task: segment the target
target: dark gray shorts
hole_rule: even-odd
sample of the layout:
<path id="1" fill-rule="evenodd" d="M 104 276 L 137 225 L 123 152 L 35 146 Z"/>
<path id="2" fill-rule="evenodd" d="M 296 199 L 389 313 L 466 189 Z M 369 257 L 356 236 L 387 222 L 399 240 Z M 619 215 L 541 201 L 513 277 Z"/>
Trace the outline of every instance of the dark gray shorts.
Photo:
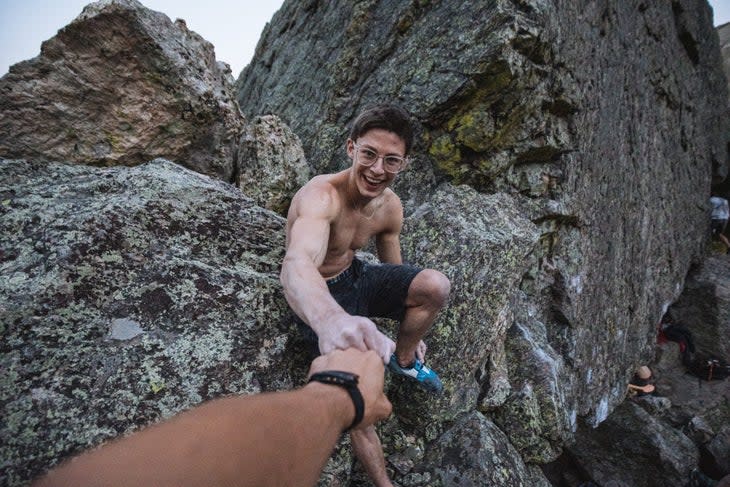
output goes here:
<path id="1" fill-rule="evenodd" d="M 406 309 L 405 303 L 410 285 L 415 277 L 422 269 L 414 266 L 376 263 L 371 265 L 355 258 L 350 267 L 335 277 L 327 281 L 328 288 L 335 301 L 349 314 L 359 316 L 388 318 L 399 321 L 403 319 Z M 307 340 L 317 342 L 318 338 L 311 328 L 298 318 L 297 322 Z"/>
<path id="2" fill-rule="evenodd" d="M 711 219 L 711 226 L 712 234 L 714 235 L 721 234 L 724 230 L 727 224 L 728 220 L 724 219 Z"/>

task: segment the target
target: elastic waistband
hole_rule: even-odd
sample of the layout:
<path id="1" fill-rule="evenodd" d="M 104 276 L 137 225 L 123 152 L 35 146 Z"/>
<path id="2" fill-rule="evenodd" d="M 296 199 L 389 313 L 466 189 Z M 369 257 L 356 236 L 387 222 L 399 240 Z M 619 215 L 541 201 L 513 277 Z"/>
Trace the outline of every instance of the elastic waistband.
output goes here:
<path id="1" fill-rule="evenodd" d="M 337 275 L 331 278 L 326 280 L 327 285 L 330 286 L 335 284 L 346 279 L 350 278 L 353 274 L 354 260 L 349 267 Z"/>
<path id="2" fill-rule="evenodd" d="M 352 269 L 352 265 L 334 277 L 326 280 L 327 285 L 330 286 L 335 284 L 348 278 L 352 275 L 353 270 Z"/>

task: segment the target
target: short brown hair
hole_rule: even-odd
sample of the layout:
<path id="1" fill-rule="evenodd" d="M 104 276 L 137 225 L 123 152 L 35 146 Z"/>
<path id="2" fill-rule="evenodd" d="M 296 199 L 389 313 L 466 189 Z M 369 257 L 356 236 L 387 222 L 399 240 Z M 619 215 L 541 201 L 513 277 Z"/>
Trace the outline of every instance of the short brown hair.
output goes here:
<path id="1" fill-rule="evenodd" d="M 404 109 L 396 105 L 388 104 L 379 104 L 368 108 L 359 115 L 354 122 L 350 134 L 350 138 L 354 141 L 367 132 L 372 129 L 383 129 L 394 133 L 400 137 L 405 143 L 406 154 L 410 153 L 413 141 L 413 129 L 411 125 L 410 116 Z"/>

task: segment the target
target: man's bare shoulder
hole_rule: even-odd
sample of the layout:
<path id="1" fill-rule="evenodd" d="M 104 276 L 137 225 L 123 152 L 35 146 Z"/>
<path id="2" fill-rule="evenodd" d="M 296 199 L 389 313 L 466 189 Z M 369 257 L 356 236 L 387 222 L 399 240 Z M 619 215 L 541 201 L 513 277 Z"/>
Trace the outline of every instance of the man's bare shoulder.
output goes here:
<path id="1" fill-rule="evenodd" d="M 386 188 L 382 195 L 384 203 L 390 207 L 397 206 L 402 208 L 401 198 L 390 188 Z"/>
<path id="2" fill-rule="evenodd" d="M 337 186 L 338 182 L 335 174 L 324 174 L 316 176 L 299 189 L 293 198 L 288 217 L 289 219 L 296 218 L 303 215 L 315 215 L 331 217 L 339 213 L 341 204 L 340 193 Z"/>
<path id="3" fill-rule="evenodd" d="M 403 214 L 403 206 L 400 197 L 393 191 L 389 188 L 387 188 L 380 197 L 382 202 L 379 206 L 382 206 L 386 210 L 385 214 L 388 215 L 389 219 L 402 220 Z"/>
<path id="4" fill-rule="evenodd" d="M 325 191 L 330 192 L 336 190 L 337 174 L 321 174 L 314 177 L 309 181 L 301 188 L 302 190 L 306 189 L 312 191 Z"/>

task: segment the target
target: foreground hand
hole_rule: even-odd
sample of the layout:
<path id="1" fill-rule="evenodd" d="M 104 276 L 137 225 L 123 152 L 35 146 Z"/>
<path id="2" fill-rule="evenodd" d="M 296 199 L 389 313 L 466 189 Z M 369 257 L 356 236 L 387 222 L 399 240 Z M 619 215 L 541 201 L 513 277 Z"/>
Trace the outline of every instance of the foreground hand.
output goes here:
<path id="1" fill-rule="evenodd" d="M 361 316 L 354 316 L 344 313 L 332 318 L 329 323 L 322 327 L 319 333 L 319 351 L 324 355 L 336 350 L 344 350 L 348 348 L 355 348 L 361 351 L 373 350 L 381 358 L 384 364 L 388 363 L 395 348 L 395 343 L 387 336 L 378 330 L 376 325 L 369 319 Z"/>
<path id="2" fill-rule="evenodd" d="M 353 348 L 345 350 L 337 350 L 317 358 L 312 362 L 308 376 L 326 370 L 336 370 L 354 373 L 360 377 L 358 387 L 364 399 L 364 416 L 362 421 L 356 428 L 366 427 L 389 416 L 393 407 L 383 392 L 384 382 L 384 366 L 378 355 L 373 351 L 362 352 Z"/>

